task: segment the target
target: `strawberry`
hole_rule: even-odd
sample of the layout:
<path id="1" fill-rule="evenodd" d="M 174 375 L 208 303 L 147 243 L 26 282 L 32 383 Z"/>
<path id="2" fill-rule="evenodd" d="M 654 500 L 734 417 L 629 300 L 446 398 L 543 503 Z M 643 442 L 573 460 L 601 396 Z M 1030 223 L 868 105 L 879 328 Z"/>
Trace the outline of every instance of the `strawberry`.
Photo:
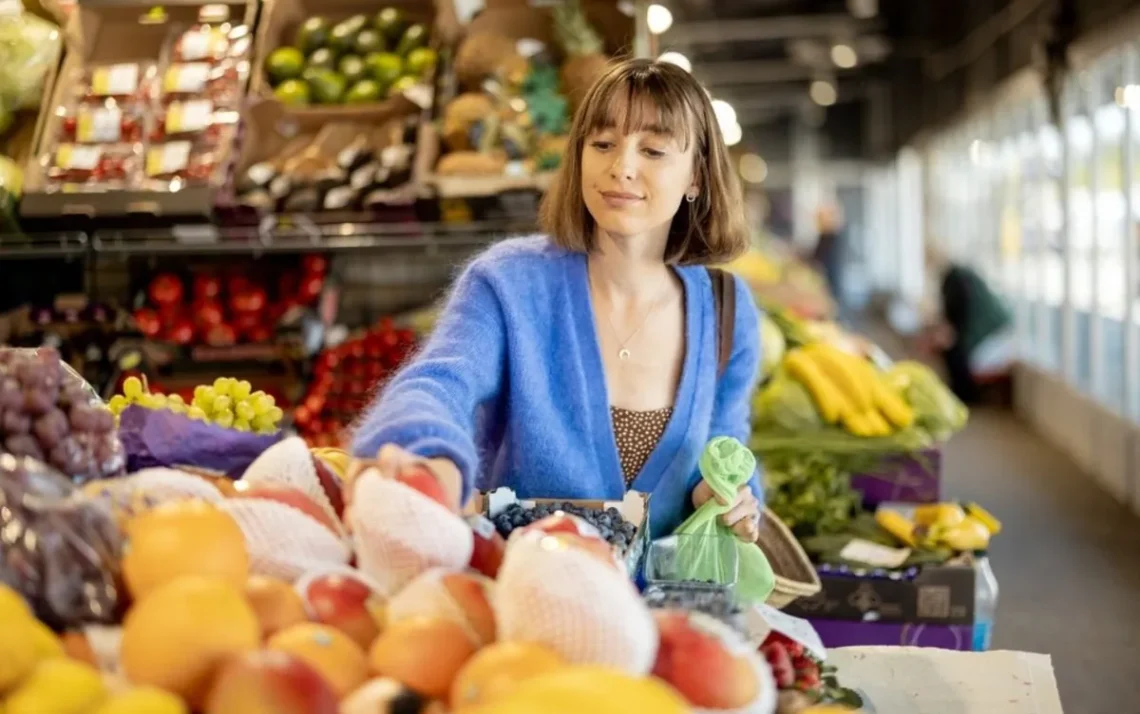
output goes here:
<path id="1" fill-rule="evenodd" d="M 786 688 L 791 687 L 796 678 L 796 673 L 789 655 L 785 648 L 777 643 L 763 647 L 767 661 L 770 665 L 779 688 Z"/>
<path id="2" fill-rule="evenodd" d="M 821 682 L 818 672 L 804 672 L 799 674 L 795 681 L 795 688 L 806 691 L 815 689 L 819 687 Z"/>

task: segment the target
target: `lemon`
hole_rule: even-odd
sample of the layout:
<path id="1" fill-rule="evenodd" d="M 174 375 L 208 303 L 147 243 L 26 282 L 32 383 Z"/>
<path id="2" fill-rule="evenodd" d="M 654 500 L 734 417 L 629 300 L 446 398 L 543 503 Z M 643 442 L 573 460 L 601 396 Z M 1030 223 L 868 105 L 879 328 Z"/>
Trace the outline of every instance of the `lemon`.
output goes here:
<path id="1" fill-rule="evenodd" d="M 0 693 L 7 692 L 18 686 L 33 673 L 39 663 L 46 659 L 63 655 L 63 649 L 59 640 L 51 630 L 37 620 L 27 618 L 4 624 L 0 629 Z"/>
<path id="2" fill-rule="evenodd" d="M 0 623 L 7 623 L 11 620 L 29 618 L 33 617 L 31 610 L 27 603 L 21 595 L 11 588 L 0 583 Z"/>
<path id="3" fill-rule="evenodd" d="M 102 675 L 89 665 L 64 658 L 42 661 L 32 673 L 8 699 L 6 714 L 84 714 L 102 702 L 108 693 Z"/>
<path id="4" fill-rule="evenodd" d="M 152 687 L 137 687 L 113 696 L 105 701 L 89 714 L 188 714 L 188 707 L 179 697 L 160 689 Z"/>
<path id="5" fill-rule="evenodd" d="M 633 677 L 617 671 L 595 666 L 572 666 L 521 682 L 508 693 L 485 705 L 463 710 L 465 714 L 577 714 L 584 711 L 593 714 L 627 714 L 631 712 L 652 712 L 656 714 L 691 714 L 692 710 L 678 693 L 661 681 L 646 677 Z"/>

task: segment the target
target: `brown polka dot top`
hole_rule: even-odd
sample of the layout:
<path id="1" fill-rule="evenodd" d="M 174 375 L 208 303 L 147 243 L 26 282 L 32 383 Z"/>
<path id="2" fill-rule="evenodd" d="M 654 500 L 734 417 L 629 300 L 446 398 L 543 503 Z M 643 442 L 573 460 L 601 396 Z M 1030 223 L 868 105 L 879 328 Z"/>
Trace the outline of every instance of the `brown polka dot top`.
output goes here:
<path id="1" fill-rule="evenodd" d="M 628 487 L 637 476 L 662 437 L 673 412 L 672 407 L 649 411 L 636 411 L 610 407 L 614 431 L 625 482 Z"/>

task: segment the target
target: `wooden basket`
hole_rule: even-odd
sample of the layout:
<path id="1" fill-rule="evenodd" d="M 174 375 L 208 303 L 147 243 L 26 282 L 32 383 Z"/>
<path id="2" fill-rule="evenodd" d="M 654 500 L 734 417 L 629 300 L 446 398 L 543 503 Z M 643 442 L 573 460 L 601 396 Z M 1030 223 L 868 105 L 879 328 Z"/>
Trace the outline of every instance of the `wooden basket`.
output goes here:
<path id="1" fill-rule="evenodd" d="M 800 597 L 808 597 L 818 593 L 821 588 L 821 583 L 817 573 L 807 554 L 788 528 L 773 511 L 765 507 L 760 524 L 760 533 L 755 544 L 764 552 L 776 575 L 774 588 L 766 602 L 769 606 L 779 609 L 786 607 Z"/>

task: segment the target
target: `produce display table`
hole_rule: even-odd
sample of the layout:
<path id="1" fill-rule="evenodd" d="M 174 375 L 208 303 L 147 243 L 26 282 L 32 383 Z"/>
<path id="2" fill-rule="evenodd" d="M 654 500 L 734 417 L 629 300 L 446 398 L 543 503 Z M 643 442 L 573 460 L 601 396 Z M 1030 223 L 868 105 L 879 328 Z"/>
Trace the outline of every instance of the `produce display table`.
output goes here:
<path id="1" fill-rule="evenodd" d="M 845 685 L 863 691 L 877 714 L 1062 714 L 1062 707 L 1049 655 L 1012 651 L 996 651 L 984 653 L 968 653 L 937 649 L 889 646 L 885 647 L 852 647 L 829 650 L 828 663 L 837 667 L 842 674 Z"/>

